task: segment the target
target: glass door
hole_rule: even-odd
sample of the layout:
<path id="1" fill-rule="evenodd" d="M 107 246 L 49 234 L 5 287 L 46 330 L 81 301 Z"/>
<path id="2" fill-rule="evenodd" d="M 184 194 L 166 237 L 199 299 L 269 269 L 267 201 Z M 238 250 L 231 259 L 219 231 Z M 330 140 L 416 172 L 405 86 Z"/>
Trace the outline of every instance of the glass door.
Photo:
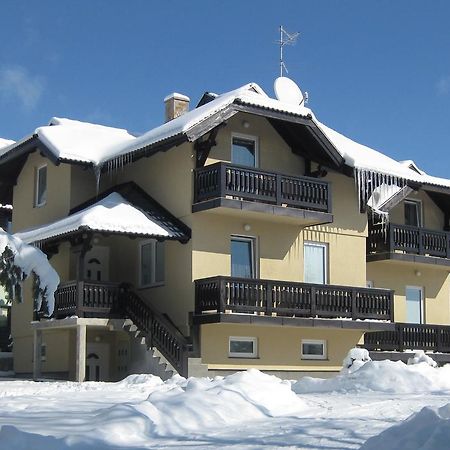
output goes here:
<path id="1" fill-rule="evenodd" d="M 255 247 L 253 238 L 241 237 L 231 237 L 231 277 L 248 278 L 256 278 L 255 269 L 255 255 L 254 253 Z"/>
<path id="2" fill-rule="evenodd" d="M 308 283 L 323 284 L 327 284 L 327 248 L 326 244 L 316 243 L 310 243 L 304 243 L 304 281 Z"/>
<path id="3" fill-rule="evenodd" d="M 424 323 L 423 304 L 423 288 L 415 286 L 406 286 L 405 292 L 406 300 L 406 321 L 409 323 L 418 323 L 416 324 Z"/>

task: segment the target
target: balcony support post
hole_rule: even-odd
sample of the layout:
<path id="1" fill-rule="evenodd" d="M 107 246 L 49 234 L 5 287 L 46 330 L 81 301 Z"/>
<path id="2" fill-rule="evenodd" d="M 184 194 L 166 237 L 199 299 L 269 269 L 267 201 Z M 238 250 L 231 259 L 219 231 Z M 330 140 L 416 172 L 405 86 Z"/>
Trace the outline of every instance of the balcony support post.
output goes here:
<path id="1" fill-rule="evenodd" d="M 77 325 L 76 330 L 76 368 L 75 381 L 79 382 L 83 382 L 85 380 L 86 362 L 86 325 Z"/>
<path id="2" fill-rule="evenodd" d="M 41 359 L 42 337 L 42 330 L 35 328 L 33 332 L 33 380 L 37 380 L 41 377 L 42 357 Z"/>
<path id="3" fill-rule="evenodd" d="M 276 205 L 280 206 L 282 203 L 282 183 L 281 174 L 277 173 L 276 176 Z"/>

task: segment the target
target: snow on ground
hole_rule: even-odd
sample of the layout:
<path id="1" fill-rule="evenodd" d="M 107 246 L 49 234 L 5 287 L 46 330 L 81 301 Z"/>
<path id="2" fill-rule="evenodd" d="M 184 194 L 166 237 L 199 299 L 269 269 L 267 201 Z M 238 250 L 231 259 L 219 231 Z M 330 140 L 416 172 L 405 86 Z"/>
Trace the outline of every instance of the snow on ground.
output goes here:
<path id="1" fill-rule="evenodd" d="M 287 382 L 255 370 L 237 373 L 226 377 L 185 379 L 177 376 L 165 382 L 151 375 L 133 375 L 118 383 L 94 383 L 11 381 L 0 381 L 0 450 L 56 450 L 179 449 L 183 448 L 208 449 L 222 448 L 231 449 L 357 449 L 370 438 L 366 449 L 381 448 L 388 450 L 395 448 L 421 450 L 444 447 L 387 446 L 401 433 L 388 430 L 394 425 L 410 434 L 416 432 L 428 437 L 427 442 L 442 442 L 429 440 L 429 435 L 439 436 L 448 432 L 450 412 L 449 400 L 450 388 L 450 368 L 434 368 L 425 363 L 406 366 L 402 363 L 369 361 L 353 373 L 343 374 L 329 380 L 314 380 L 307 378 L 298 382 Z M 430 424 L 425 430 L 421 423 Z"/>

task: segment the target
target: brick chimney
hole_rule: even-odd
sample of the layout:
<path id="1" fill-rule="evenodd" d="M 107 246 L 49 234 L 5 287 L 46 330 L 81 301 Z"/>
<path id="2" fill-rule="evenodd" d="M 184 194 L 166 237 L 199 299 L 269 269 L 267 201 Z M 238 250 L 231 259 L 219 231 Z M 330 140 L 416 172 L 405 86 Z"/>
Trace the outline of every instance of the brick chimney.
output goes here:
<path id="1" fill-rule="evenodd" d="M 165 123 L 175 118 L 180 116 L 189 111 L 189 106 L 190 98 L 182 94 L 176 93 L 172 93 L 164 98 L 165 108 Z"/>

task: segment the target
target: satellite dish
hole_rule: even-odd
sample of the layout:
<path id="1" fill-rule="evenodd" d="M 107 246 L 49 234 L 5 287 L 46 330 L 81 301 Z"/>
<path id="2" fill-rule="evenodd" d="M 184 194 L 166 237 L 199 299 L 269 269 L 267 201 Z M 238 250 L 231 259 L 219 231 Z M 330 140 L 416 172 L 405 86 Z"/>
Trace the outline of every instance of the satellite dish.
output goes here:
<path id="1" fill-rule="evenodd" d="M 304 100 L 304 97 L 298 85 L 294 81 L 289 78 L 285 77 L 278 77 L 274 83 L 274 88 L 275 94 L 278 100 L 282 102 L 298 106 L 302 104 Z"/>

